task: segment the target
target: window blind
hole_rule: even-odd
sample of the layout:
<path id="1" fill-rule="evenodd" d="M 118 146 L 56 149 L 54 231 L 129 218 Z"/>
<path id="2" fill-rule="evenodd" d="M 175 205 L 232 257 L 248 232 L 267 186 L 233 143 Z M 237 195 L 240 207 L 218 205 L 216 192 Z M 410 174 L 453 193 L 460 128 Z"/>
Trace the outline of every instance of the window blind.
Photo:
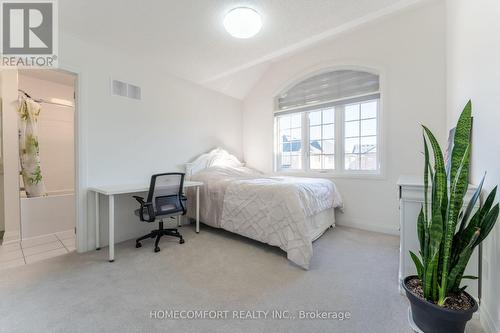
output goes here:
<path id="1" fill-rule="evenodd" d="M 380 86 L 378 75 L 368 72 L 352 70 L 337 70 L 316 75 L 298 83 L 285 92 L 276 97 L 276 112 L 281 113 L 288 110 L 321 104 L 329 103 L 335 106 L 335 102 L 342 100 L 342 103 L 346 103 L 346 100 L 353 99 L 353 103 L 363 97 L 378 98 Z"/>

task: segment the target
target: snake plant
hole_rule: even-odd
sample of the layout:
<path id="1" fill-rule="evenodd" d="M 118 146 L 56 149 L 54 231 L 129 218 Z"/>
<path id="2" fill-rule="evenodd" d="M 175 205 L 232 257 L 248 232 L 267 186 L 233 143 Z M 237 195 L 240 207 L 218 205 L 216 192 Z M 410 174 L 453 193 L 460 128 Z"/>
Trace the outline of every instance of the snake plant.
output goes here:
<path id="1" fill-rule="evenodd" d="M 441 148 L 433 133 L 423 125 L 423 133 L 425 164 L 424 173 L 424 202 L 417 220 L 417 230 L 420 247 L 419 256 L 410 251 L 410 255 L 415 264 L 418 276 L 421 282 L 425 299 L 443 307 L 449 295 L 458 293 L 466 287 L 460 288 L 462 279 L 478 279 L 473 276 L 463 276 L 466 266 L 474 250 L 487 236 L 494 226 L 499 214 L 499 205 L 494 203 L 497 187 L 490 192 L 483 204 L 475 210 L 478 201 L 483 187 L 484 177 L 466 207 L 464 207 L 464 198 L 467 193 L 471 152 L 472 108 L 469 100 L 460 116 L 456 127 L 451 158 L 451 166 L 446 170 Z M 431 166 L 431 157 L 434 162 Z"/>

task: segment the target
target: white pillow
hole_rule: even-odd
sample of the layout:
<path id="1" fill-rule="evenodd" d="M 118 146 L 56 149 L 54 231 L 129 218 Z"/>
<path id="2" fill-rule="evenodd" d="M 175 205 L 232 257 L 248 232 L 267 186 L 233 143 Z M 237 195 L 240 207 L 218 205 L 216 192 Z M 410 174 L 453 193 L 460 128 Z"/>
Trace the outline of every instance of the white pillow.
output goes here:
<path id="1" fill-rule="evenodd" d="M 210 153 L 212 157 L 208 165 L 208 167 L 214 166 L 231 167 L 240 167 L 244 165 L 242 163 L 236 157 L 225 150 L 220 148 L 219 148 L 212 150 Z"/>
<path id="2" fill-rule="evenodd" d="M 244 165 L 236 157 L 225 150 L 221 148 L 216 148 L 209 152 L 201 155 L 197 158 L 191 164 L 191 174 L 195 174 L 205 169 L 213 166 L 230 167 L 240 167 Z"/>

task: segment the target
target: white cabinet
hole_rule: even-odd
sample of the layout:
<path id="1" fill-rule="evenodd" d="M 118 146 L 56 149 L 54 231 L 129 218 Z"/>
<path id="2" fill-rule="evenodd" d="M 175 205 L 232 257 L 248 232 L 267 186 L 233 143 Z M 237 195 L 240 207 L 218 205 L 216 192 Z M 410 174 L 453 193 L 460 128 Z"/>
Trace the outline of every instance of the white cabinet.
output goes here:
<path id="1" fill-rule="evenodd" d="M 416 270 L 413 262 L 408 252 L 412 250 L 415 254 L 419 253 L 419 245 L 417 233 L 417 218 L 421 208 L 424 203 L 424 192 L 423 177 L 411 176 L 401 176 L 398 181 L 399 193 L 400 223 L 400 250 L 399 279 L 400 283 L 406 276 L 416 274 Z M 472 256 L 466 269 L 466 275 L 479 276 L 479 250 L 477 247 Z M 466 291 L 478 300 L 478 280 L 463 280 L 462 284 L 468 286 Z M 476 188 L 470 185 L 464 201 L 464 207 L 467 206 Z M 478 208 L 479 203 L 475 204 Z"/>

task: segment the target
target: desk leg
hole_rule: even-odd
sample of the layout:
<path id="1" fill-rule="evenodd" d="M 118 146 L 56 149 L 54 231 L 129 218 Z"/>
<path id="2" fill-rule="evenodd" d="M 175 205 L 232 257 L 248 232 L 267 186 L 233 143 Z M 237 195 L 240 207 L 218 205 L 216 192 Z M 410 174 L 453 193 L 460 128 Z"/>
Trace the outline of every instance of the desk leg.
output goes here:
<path id="1" fill-rule="evenodd" d="M 199 233 L 200 229 L 199 228 L 199 194 L 199 186 L 197 186 L 196 189 L 196 233 Z"/>
<path id="2" fill-rule="evenodd" d="M 114 204 L 114 195 L 110 195 L 109 198 L 109 262 L 114 262 L 115 257 L 114 256 Z"/>
<path id="3" fill-rule="evenodd" d="M 95 232 L 96 240 L 95 238 L 96 244 L 96 250 L 100 250 L 100 218 L 99 199 L 99 193 L 97 192 L 95 192 Z"/>

